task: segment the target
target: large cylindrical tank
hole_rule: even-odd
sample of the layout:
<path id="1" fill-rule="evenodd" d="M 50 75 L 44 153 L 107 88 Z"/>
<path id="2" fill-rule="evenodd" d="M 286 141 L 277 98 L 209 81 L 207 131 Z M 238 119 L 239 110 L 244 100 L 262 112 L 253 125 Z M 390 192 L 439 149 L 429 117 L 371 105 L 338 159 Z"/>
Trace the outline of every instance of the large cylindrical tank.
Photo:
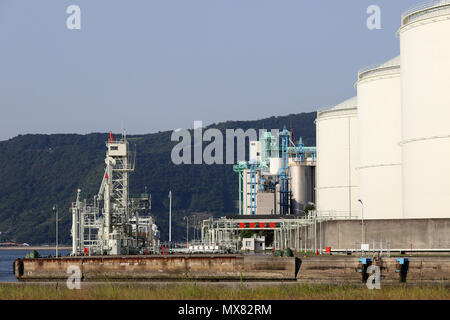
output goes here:
<path id="1" fill-rule="evenodd" d="M 360 212 L 364 219 L 397 219 L 402 218 L 402 185 L 401 148 L 399 144 L 401 139 L 401 90 L 400 67 L 400 56 L 385 63 L 359 70 L 357 86 L 358 108 L 359 152 L 358 166 L 359 198 L 362 202 Z"/>
<path id="2" fill-rule="evenodd" d="M 316 165 L 316 208 L 319 215 L 334 215 L 342 217 L 354 217 L 358 215 L 358 180 L 356 168 L 357 164 L 358 145 L 357 98 L 354 97 L 330 109 L 323 111 L 318 111 L 316 121 L 317 160 Z"/>
<path id="3" fill-rule="evenodd" d="M 313 176 L 314 172 L 313 170 L 314 166 L 308 165 L 306 164 L 294 163 L 289 165 L 289 170 L 291 190 L 291 214 L 302 214 L 305 208 L 309 206 L 314 200 L 313 196 L 314 180 Z"/>
<path id="4" fill-rule="evenodd" d="M 440 1 L 406 11 L 402 18 L 402 26 L 399 31 L 401 47 L 402 81 L 402 117 L 403 123 L 401 144 L 403 159 L 403 192 L 404 216 L 408 218 L 450 218 L 450 41 L 450 1 Z"/>

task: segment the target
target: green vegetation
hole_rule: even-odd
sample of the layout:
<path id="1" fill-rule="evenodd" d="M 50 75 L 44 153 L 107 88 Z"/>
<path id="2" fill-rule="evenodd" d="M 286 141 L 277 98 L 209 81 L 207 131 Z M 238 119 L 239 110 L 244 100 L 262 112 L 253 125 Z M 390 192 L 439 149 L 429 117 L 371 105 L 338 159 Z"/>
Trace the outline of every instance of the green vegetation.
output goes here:
<path id="1" fill-rule="evenodd" d="M 305 214 L 308 214 L 310 210 L 311 211 L 315 210 L 315 206 L 311 205 L 312 206 L 306 206 L 303 211 Z"/>
<path id="2" fill-rule="evenodd" d="M 39 251 L 33 250 L 31 251 L 25 255 L 25 258 L 28 259 L 33 259 L 41 257 L 39 256 L 41 255 L 37 252 Z"/>
<path id="3" fill-rule="evenodd" d="M 79 290 L 68 290 L 63 282 L 57 285 L 51 284 L 0 284 L 0 299 L 17 300 L 40 299 L 80 299 L 84 300 L 99 299 L 126 299 L 141 300 L 145 299 L 156 300 L 187 300 L 192 299 L 205 300 L 271 300 L 275 299 L 284 300 L 391 300 L 450 300 L 450 289 L 442 286 L 409 287 L 399 286 L 387 286 L 379 290 L 369 290 L 363 285 L 341 285 L 337 286 L 327 285 L 310 285 L 294 284 L 280 285 L 276 284 L 252 288 L 251 284 L 242 283 L 235 287 L 192 284 L 170 284 L 154 285 L 148 284 L 132 285 L 102 284 L 83 287 Z"/>
<path id="4" fill-rule="evenodd" d="M 69 211 L 71 202 L 75 200 L 77 188 L 81 188 L 83 198 L 91 199 L 98 191 L 104 169 L 105 143 L 109 135 L 105 133 L 93 133 L 87 135 L 65 134 L 41 135 L 21 135 L 7 141 L 0 141 L 0 228 L 2 239 L 33 244 L 53 244 L 55 237 L 55 218 L 52 211 L 52 205 L 58 204 L 60 221 L 60 243 L 70 244 L 71 215 Z M 131 194 L 138 194 L 143 192 L 146 185 L 152 194 L 152 208 L 163 239 L 167 239 L 168 221 L 168 192 L 170 188 L 173 193 L 173 233 L 175 240 L 183 240 L 186 233 L 183 216 L 195 213 L 207 213 L 216 216 L 237 213 L 238 183 L 237 176 L 232 169 L 232 165 L 174 165 L 171 161 L 171 151 L 176 142 L 171 142 L 171 131 L 128 137 L 131 147 L 137 149 L 136 170 L 131 177 Z M 211 125 L 224 133 L 226 129 L 281 129 L 285 126 L 293 129 L 295 139 L 302 135 L 305 145 L 315 145 L 315 112 L 279 117 L 273 117 L 256 121 L 232 121 Z"/>

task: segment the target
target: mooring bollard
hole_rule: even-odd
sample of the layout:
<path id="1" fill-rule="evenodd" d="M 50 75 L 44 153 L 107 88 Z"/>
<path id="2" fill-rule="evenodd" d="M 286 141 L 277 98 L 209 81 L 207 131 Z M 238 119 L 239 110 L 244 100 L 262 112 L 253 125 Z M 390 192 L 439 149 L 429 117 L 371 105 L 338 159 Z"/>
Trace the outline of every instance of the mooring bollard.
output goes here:
<path id="1" fill-rule="evenodd" d="M 399 273 L 399 281 L 402 282 L 406 282 L 407 274 L 409 270 L 409 259 L 407 258 L 397 258 L 396 261 L 396 273 Z"/>
<path id="2" fill-rule="evenodd" d="M 372 263 L 372 259 L 370 258 L 359 258 L 359 262 L 357 267 L 357 271 L 362 273 L 362 282 L 365 284 L 368 278 L 367 269 Z"/>

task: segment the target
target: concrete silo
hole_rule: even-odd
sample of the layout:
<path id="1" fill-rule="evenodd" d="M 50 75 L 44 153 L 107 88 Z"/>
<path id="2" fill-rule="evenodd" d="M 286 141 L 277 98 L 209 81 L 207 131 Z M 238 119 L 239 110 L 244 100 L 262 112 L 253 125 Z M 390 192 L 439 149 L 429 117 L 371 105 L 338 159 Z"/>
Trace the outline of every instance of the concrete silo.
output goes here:
<path id="1" fill-rule="evenodd" d="M 358 99 L 359 157 L 358 173 L 359 183 L 359 198 L 362 202 L 360 210 L 365 219 L 395 219 L 402 218 L 402 184 L 401 149 L 399 143 L 401 139 L 401 90 L 400 67 L 400 56 L 385 63 L 360 70 L 358 76 L 358 82 L 356 83 Z"/>
<path id="2" fill-rule="evenodd" d="M 319 215 L 335 214 L 339 216 L 352 218 L 358 215 L 358 180 L 356 168 L 357 164 L 358 147 L 357 98 L 354 97 L 328 110 L 317 112 L 316 127 L 317 153 L 316 178 L 316 206 Z"/>

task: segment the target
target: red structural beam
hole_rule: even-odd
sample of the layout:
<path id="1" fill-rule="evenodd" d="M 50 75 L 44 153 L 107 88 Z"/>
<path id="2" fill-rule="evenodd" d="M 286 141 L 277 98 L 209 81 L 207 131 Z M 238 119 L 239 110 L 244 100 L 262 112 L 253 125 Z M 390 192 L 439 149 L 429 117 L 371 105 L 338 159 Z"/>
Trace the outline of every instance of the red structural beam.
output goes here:
<path id="1" fill-rule="evenodd" d="M 266 223 L 262 222 L 258 222 L 242 223 L 243 222 L 239 223 L 239 228 L 241 229 L 250 228 L 248 229 L 263 228 L 276 228 L 277 226 L 275 222 Z"/>

